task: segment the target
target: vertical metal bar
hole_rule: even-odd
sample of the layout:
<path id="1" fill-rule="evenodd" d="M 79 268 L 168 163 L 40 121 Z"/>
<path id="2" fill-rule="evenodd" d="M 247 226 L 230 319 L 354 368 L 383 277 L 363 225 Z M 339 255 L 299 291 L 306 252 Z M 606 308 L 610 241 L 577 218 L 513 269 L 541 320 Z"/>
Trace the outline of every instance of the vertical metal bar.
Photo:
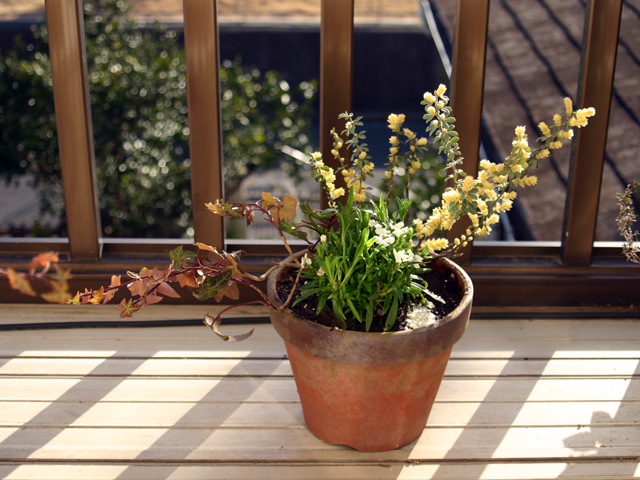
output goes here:
<path id="1" fill-rule="evenodd" d="M 184 24 L 187 77 L 188 112 L 190 135 L 189 141 L 190 147 L 193 220 L 196 240 L 223 249 L 225 237 L 223 219 L 208 212 L 204 204 L 224 197 L 224 190 L 220 101 L 219 59 L 217 5 L 216 0 L 184 0 Z"/>
<path id="2" fill-rule="evenodd" d="M 459 146 L 464 159 L 462 168 L 468 175 L 477 176 L 481 138 L 482 113 L 489 10 L 489 0 L 458 0 L 453 59 L 453 68 L 451 92 L 451 104 L 456 122 L 456 129 L 460 136 Z M 457 222 L 447 236 L 450 241 L 463 235 L 470 224 L 468 219 L 464 218 Z M 464 255 L 458 262 L 466 264 L 471 263 L 472 253 L 472 243 L 461 250 Z"/>
<path id="3" fill-rule="evenodd" d="M 578 102 L 581 107 L 594 107 L 597 115 L 590 120 L 588 131 L 578 130 L 573 141 L 561 252 L 563 263 L 569 266 L 588 266 L 591 262 L 596 226 L 607 137 L 622 5 L 622 0 L 589 0 L 585 12 L 585 25 L 578 91 Z"/>
<path id="4" fill-rule="evenodd" d="M 46 14 L 48 30 L 57 130 L 71 259 L 80 262 L 89 262 L 98 261 L 101 255 L 100 238 L 100 220 L 97 201 L 95 163 L 85 47 L 82 0 L 46 0 Z"/>
<path id="5" fill-rule="evenodd" d="M 334 126 L 338 132 L 342 131 L 345 123 L 338 123 L 338 114 L 352 111 L 353 42 L 354 22 L 354 0 L 322 0 L 321 19 L 320 117 L 320 140 L 321 150 L 325 164 L 335 169 L 341 165 L 331 156 L 332 138 L 329 133 Z M 336 187 L 345 187 L 343 176 L 338 177 L 336 183 Z M 322 194 L 322 203 L 324 209 L 328 206 L 328 199 Z"/>

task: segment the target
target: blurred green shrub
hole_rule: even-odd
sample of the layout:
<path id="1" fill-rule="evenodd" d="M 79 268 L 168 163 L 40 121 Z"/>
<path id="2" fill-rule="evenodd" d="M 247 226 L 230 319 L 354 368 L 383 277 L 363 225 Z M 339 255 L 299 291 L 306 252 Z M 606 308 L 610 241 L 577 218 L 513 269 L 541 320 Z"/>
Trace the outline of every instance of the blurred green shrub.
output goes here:
<path id="1" fill-rule="evenodd" d="M 98 181 L 99 201 L 104 234 L 108 236 L 137 237 L 178 237 L 187 235 L 191 217 L 185 58 L 177 33 L 158 24 L 148 26 L 127 16 L 128 2 L 121 0 L 90 0 L 83 2 L 89 83 Z M 283 144 L 308 153 L 312 150 L 309 114 L 317 88 L 316 82 L 303 82 L 295 89 L 290 88 L 283 76 L 272 70 L 263 74 L 256 68 L 247 68 L 237 59 L 224 61 L 221 70 L 223 152 L 227 196 L 232 196 L 243 177 L 257 169 L 280 168 L 294 176 L 301 165 L 279 151 Z M 0 176 L 8 181 L 30 174 L 33 183 L 42 193 L 41 211 L 64 218 L 63 195 L 56 132 L 46 24 L 32 25 L 33 45 L 17 39 L 15 46 L 0 58 Z"/>

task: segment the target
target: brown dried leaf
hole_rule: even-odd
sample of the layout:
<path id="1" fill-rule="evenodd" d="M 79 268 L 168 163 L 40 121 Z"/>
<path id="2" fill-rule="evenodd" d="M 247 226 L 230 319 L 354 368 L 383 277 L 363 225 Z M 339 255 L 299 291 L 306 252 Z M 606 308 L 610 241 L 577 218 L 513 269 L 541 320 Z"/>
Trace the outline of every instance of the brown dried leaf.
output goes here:
<path id="1" fill-rule="evenodd" d="M 51 285 L 53 289 L 52 291 L 41 295 L 44 300 L 51 303 L 66 304 L 72 297 L 68 290 L 68 282 L 51 281 Z"/>
<path id="2" fill-rule="evenodd" d="M 120 318 L 132 317 L 136 311 L 140 310 L 141 306 L 134 305 L 132 299 L 123 299 L 117 308 L 120 312 Z"/>
<path id="3" fill-rule="evenodd" d="M 221 322 L 221 316 L 214 317 L 206 313 L 204 320 L 205 325 L 209 326 L 215 334 L 219 336 L 222 340 L 230 342 L 236 342 L 244 340 L 252 335 L 254 329 L 244 334 L 238 335 L 225 335 L 220 332 L 218 328 Z"/>
<path id="4" fill-rule="evenodd" d="M 31 261 L 29 267 L 29 273 L 33 274 L 39 266 L 41 266 L 46 269 L 52 263 L 58 262 L 59 258 L 58 254 L 54 252 L 47 252 L 45 253 L 41 253 L 34 257 Z"/>
<path id="5" fill-rule="evenodd" d="M 103 303 L 105 297 L 104 288 L 105 287 L 101 287 L 98 291 L 94 291 L 92 296 L 89 302 L 96 305 L 102 303 Z"/>
<path id="6" fill-rule="evenodd" d="M 263 201 L 262 204 L 263 206 L 268 208 L 280 203 L 280 200 L 275 197 L 273 197 L 271 193 L 267 192 L 262 192 L 261 196 Z"/>
<path id="7" fill-rule="evenodd" d="M 217 302 L 220 302 L 225 296 L 233 300 L 238 300 L 240 296 L 238 286 L 236 282 L 231 282 L 228 286 L 218 292 L 214 297 Z"/>
<path id="8" fill-rule="evenodd" d="M 199 285 L 196 279 L 195 272 L 191 270 L 185 274 L 181 274 L 176 277 L 176 279 L 180 284 L 181 288 L 186 286 L 198 289 Z"/>
<path id="9" fill-rule="evenodd" d="M 171 286 L 164 282 L 159 284 L 156 290 L 157 293 L 163 295 L 174 298 L 180 298 L 180 296 Z"/>
<path id="10" fill-rule="evenodd" d="M 142 297 L 146 296 L 149 290 L 148 283 L 146 280 L 141 279 L 128 285 L 128 288 L 133 296 L 138 296 Z"/>
<path id="11" fill-rule="evenodd" d="M 297 205 L 297 200 L 293 197 L 287 194 L 284 195 L 283 205 L 279 212 L 280 217 L 279 221 L 286 220 L 287 222 L 291 222 L 295 219 L 296 215 Z"/>
<path id="12" fill-rule="evenodd" d="M 152 294 L 147 295 L 147 296 L 145 300 L 146 305 L 150 305 L 158 303 L 162 301 L 163 297 L 158 295 Z"/>
<path id="13" fill-rule="evenodd" d="M 18 290 L 22 293 L 26 295 L 32 296 L 36 296 L 36 293 L 33 289 L 28 279 L 23 276 L 17 272 L 12 268 L 9 267 L 7 270 L 7 275 L 9 280 L 10 286 L 14 289 Z"/>
<path id="14" fill-rule="evenodd" d="M 121 284 L 121 276 L 117 275 L 112 275 L 111 280 L 110 287 L 116 287 L 120 286 Z M 114 296 L 117 290 L 118 289 L 114 288 L 113 290 L 108 291 L 105 295 L 103 302 L 105 304 L 109 302 Z"/>
<path id="15" fill-rule="evenodd" d="M 215 247 L 210 246 L 206 244 L 198 242 L 197 241 L 194 245 L 198 247 L 199 249 L 208 251 L 216 253 L 218 253 Z"/>

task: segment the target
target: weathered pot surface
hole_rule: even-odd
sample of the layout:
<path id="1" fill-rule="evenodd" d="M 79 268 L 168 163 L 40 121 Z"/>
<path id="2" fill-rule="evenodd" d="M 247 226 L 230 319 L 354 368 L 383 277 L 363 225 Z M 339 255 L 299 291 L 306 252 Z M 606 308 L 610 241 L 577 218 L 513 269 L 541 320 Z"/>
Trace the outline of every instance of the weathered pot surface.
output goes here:
<path id="1" fill-rule="evenodd" d="M 423 431 L 440 385 L 453 345 L 464 333 L 469 320 L 473 291 L 471 281 L 464 272 L 448 260 L 437 260 L 431 267 L 445 274 L 453 273 L 464 295 L 459 307 L 436 324 L 408 331 L 388 333 L 372 333 L 335 330 L 294 316 L 290 310 L 272 312 L 271 319 L 276 330 L 284 340 L 303 408 L 306 423 L 312 433 L 327 443 L 346 445 L 361 451 L 383 451 L 399 448 L 415 440 Z M 281 305 L 276 292 L 277 281 L 284 271 L 275 271 L 268 281 L 269 299 L 277 305 Z"/>

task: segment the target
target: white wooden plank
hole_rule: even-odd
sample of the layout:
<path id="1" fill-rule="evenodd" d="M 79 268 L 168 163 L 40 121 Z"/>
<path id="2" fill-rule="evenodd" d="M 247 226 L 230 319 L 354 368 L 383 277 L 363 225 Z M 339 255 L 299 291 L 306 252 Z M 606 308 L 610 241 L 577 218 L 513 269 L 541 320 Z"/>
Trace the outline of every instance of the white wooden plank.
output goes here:
<path id="1" fill-rule="evenodd" d="M 588 462 L 554 462 L 546 463 L 519 462 L 515 463 L 503 462 L 490 463 L 482 462 L 461 463 L 453 462 L 444 464 L 432 463 L 412 463 L 388 462 L 384 464 L 359 464 L 355 465 L 323 464 L 302 465 L 298 464 L 222 465 L 139 465 L 125 464 L 115 465 L 67 464 L 31 464 L 17 463 L 0 465 L 0 477 L 9 480 L 85 480 L 89 478 L 95 480 L 130 480 L 153 479 L 180 480 L 301 480 L 368 480 L 372 479 L 391 480 L 505 480 L 509 479 L 532 480 L 543 480 L 559 478 L 574 479 L 578 478 L 627 480 L 638 477 L 640 470 L 636 461 L 603 462 L 595 459 Z"/>
<path id="2" fill-rule="evenodd" d="M 120 358 L 60 358 L 56 357 L 48 359 L 19 357 L 11 359 L 0 366 L 0 375 L 41 375 L 142 376 L 217 376 L 228 375 L 239 376 L 292 375 L 291 368 L 288 360 L 280 358 L 262 359 L 251 359 L 215 358 L 209 359 L 175 358 L 126 359 Z M 636 359 L 561 359 L 539 360 L 501 359 L 451 359 L 444 374 L 449 377 L 462 376 L 592 376 L 630 376 L 640 373 L 640 362 Z"/>
<path id="3" fill-rule="evenodd" d="M 94 356 L 147 357 L 151 356 L 180 357 L 194 355 L 199 357 L 232 356 L 284 356 L 284 346 L 271 325 L 267 324 L 250 325 L 222 325 L 226 332 L 237 335 L 255 327 L 255 334 L 245 342 L 231 344 L 220 341 L 205 327 L 112 328 L 11 331 L 0 331 L 0 351 L 5 355 L 18 356 Z M 464 336 L 456 345 L 452 354 L 452 358 L 640 358 L 640 342 L 637 338 L 638 324 L 631 321 L 555 321 L 504 321 L 473 321 Z M 553 337 L 553 329 L 561 330 L 558 334 L 576 334 L 574 338 Z M 570 332 L 564 326 L 566 322 L 573 323 Z M 506 333 L 519 334 L 510 339 Z"/>
<path id="4" fill-rule="evenodd" d="M 14 358 L 0 366 L 0 375 L 51 375 L 55 376 L 70 375 L 115 376 L 223 376 L 227 375 L 238 376 L 292 376 L 289 360 L 281 359 L 258 360 L 250 359 L 150 359 L 54 358 L 45 360 L 37 358 Z"/>
<path id="5" fill-rule="evenodd" d="M 426 428 L 419 439 L 400 449 L 383 453 L 361 453 L 346 447 L 328 445 L 315 437 L 306 429 L 294 428 L 225 429 L 161 428 L 142 429 L 116 428 L 86 428 L 68 429 L 46 428 L 0 429 L 0 459 L 12 459 L 25 458 L 52 461 L 130 460 L 167 461 L 185 460 L 214 461 L 305 461 L 377 461 L 466 460 L 517 459 L 530 460 L 541 458 L 599 457 L 604 458 L 636 457 L 640 449 L 640 428 L 617 426 L 613 427 L 592 427 L 580 432 L 573 427 L 449 428 Z"/>
<path id="6" fill-rule="evenodd" d="M 218 339 L 208 330 L 198 328 L 199 336 L 191 338 L 151 337 L 146 338 L 46 337 L 0 337 L 0 355 L 5 356 L 36 357 L 77 357 L 148 358 L 152 357 L 173 358 L 195 357 L 202 358 L 235 358 L 239 357 L 254 358 L 281 358 L 287 355 L 281 338 L 265 338 L 260 331 L 260 327 L 273 328 L 269 325 L 233 326 L 225 326 L 223 332 L 230 334 L 243 333 L 257 326 L 254 336 L 243 342 L 227 343 Z M 640 353 L 637 340 L 617 340 L 599 341 L 595 340 L 573 341 L 521 340 L 470 340 L 463 338 L 454 347 L 451 358 L 539 359 L 550 358 L 592 358 L 639 359 Z M 150 335 L 156 329 L 146 329 Z"/>
<path id="7" fill-rule="evenodd" d="M 639 320 L 566 320 L 471 320 L 463 338 L 478 340 L 526 340 L 569 341 L 592 340 L 604 342 L 611 340 L 640 340 L 640 332 L 638 328 Z M 0 322 L 13 323 L 12 319 L 29 321 L 44 317 L 51 322 L 78 321 L 78 322 L 95 321 L 121 320 L 115 307 L 107 305 L 90 306 L 32 305 L 9 304 L 1 306 L 0 315 Z M 180 332 L 177 336 L 199 338 L 206 327 L 194 326 L 171 327 L 137 328 L 108 328 L 1 331 L 0 336 L 25 336 L 42 337 L 68 336 L 70 331 L 74 336 L 86 336 L 99 335 L 127 337 L 147 337 L 150 331 L 161 335 L 168 332 Z M 224 306 L 216 305 L 163 305 L 159 304 L 145 308 L 135 314 L 132 320 L 164 320 L 199 319 L 204 317 L 204 313 L 214 314 Z M 259 306 L 246 306 L 230 310 L 229 318 L 235 317 L 268 316 L 269 309 Z M 275 339 L 277 334 L 271 328 Z M 227 324 L 228 329 L 235 326 Z"/>
<path id="8" fill-rule="evenodd" d="M 4 304 L 0 312 L 0 324 L 52 323 L 67 322 L 77 323 L 109 321 L 122 321 L 115 304 L 99 305 L 71 305 L 29 304 Z M 137 312 L 131 320 L 137 321 L 182 320 L 203 319 L 206 313 L 216 315 L 227 306 L 206 304 L 196 305 L 165 305 L 160 304 L 147 307 Z M 260 306 L 242 306 L 229 311 L 224 318 L 238 317 L 269 316 L 269 308 Z"/>
<path id="9" fill-rule="evenodd" d="M 230 334 L 243 333 L 257 326 L 254 336 L 243 342 L 227 343 L 218 339 L 209 331 L 198 327 L 199 337 L 188 338 L 154 337 L 145 338 L 35 337 L 0 337 L 0 355 L 5 356 L 36 357 L 78 357 L 147 358 L 152 357 L 175 358 L 193 357 L 204 358 L 253 357 L 264 358 L 268 357 L 279 358 L 286 356 L 284 345 L 280 338 L 265 338 L 260 331 L 260 327 L 273 328 L 269 325 L 256 325 L 246 326 L 235 325 L 225 327 L 224 332 Z M 573 341 L 520 340 L 516 341 L 502 340 L 468 340 L 464 338 L 454 346 L 451 358 L 495 358 L 499 359 L 524 358 L 536 359 L 553 358 L 604 358 L 639 359 L 640 353 L 637 340 L 619 340 L 599 341 L 595 340 Z"/>
<path id="10" fill-rule="evenodd" d="M 300 402 L 223 403 L 197 402 L 104 402 L 93 404 L 89 402 L 53 402 L 31 401 L 27 402 L 0 402 L 0 425 L 5 427 L 36 426 L 63 427 L 94 427 L 169 428 L 175 426 L 195 428 L 269 427 L 301 427 L 305 425 Z M 427 425 L 431 427 L 471 427 L 484 426 L 501 427 L 570 426 L 580 429 L 593 425 L 604 426 L 631 426 L 640 424 L 640 402 L 485 402 L 446 402 L 438 401 L 434 405 Z"/>
<path id="11" fill-rule="evenodd" d="M 221 379 L 205 378 L 172 378 L 168 379 L 148 378 L 0 378 L 0 401 L 41 401 L 132 402 L 144 401 L 150 402 L 294 402 L 299 400 L 294 380 L 286 378 L 225 378 Z M 550 379 L 456 379 L 444 378 L 438 393 L 437 401 L 450 402 L 512 402 L 617 401 L 640 402 L 640 379 L 568 379 L 564 378 Z"/>

